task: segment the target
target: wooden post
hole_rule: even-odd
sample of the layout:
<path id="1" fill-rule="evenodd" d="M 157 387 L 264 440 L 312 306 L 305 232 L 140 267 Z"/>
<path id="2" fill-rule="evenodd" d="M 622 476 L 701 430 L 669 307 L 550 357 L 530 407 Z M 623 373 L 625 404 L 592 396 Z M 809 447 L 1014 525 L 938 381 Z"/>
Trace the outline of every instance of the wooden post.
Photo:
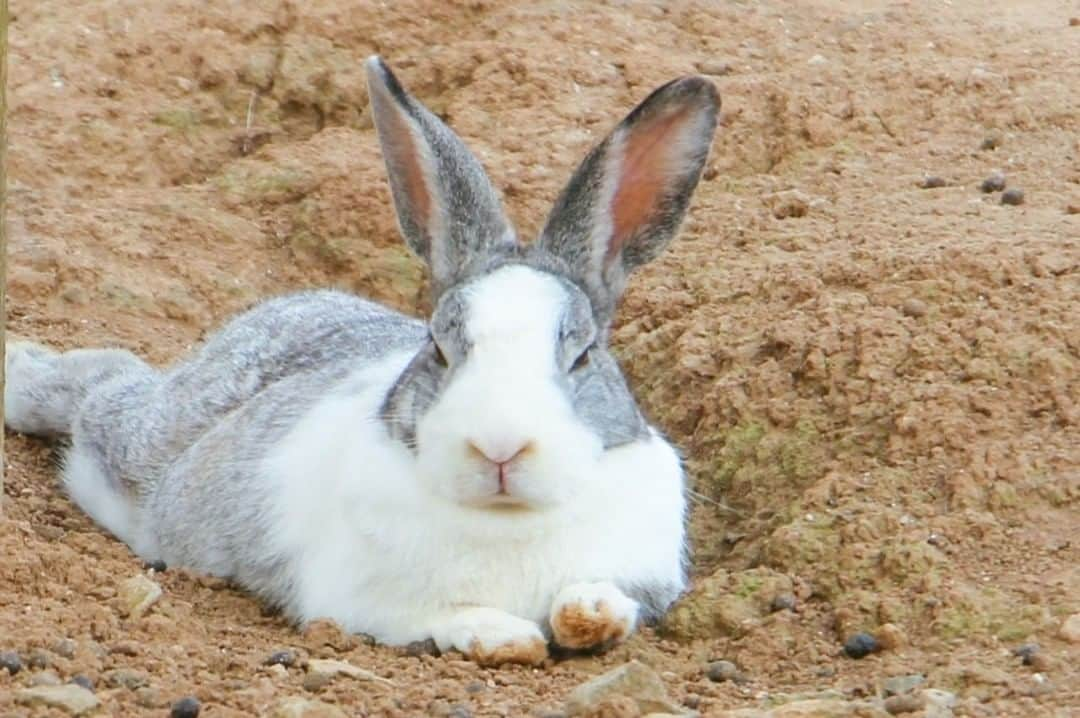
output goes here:
<path id="1" fill-rule="evenodd" d="M 8 0 L 0 0 L 0 397 L 3 396 L 5 377 L 4 373 L 6 350 L 5 336 L 7 313 L 6 315 L 7 249 L 6 220 L 6 150 L 7 140 L 6 129 L 7 99 L 6 88 L 7 84 L 8 24 Z M 3 510 L 3 487 L 6 470 L 6 456 L 4 446 L 4 415 L 2 398 L 0 398 L 0 515 Z"/>

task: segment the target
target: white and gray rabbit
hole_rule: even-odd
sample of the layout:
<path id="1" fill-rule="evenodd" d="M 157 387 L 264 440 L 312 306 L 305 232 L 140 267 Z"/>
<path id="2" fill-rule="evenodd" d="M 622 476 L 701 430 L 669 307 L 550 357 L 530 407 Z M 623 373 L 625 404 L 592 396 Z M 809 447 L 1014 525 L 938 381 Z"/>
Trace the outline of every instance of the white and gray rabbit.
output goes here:
<path id="1" fill-rule="evenodd" d="M 681 592 L 686 582 L 684 477 L 678 452 L 643 418 L 605 342 L 628 273 L 657 256 L 675 235 L 701 174 L 716 127 L 719 99 L 713 84 L 699 77 L 680 78 L 655 90 L 587 156 L 562 193 L 536 242 L 520 244 L 482 167 L 452 131 L 408 93 L 378 56 L 366 62 L 371 105 L 403 237 L 431 269 L 434 309 L 428 324 L 342 292 L 314 291 L 271 299 L 234 318 L 189 359 L 163 371 L 120 349 L 56 352 L 25 341 L 8 346 L 5 403 L 8 427 L 34 435 L 70 436 L 62 480 L 76 503 L 141 557 L 230 579 L 302 623 L 322 616 L 396 646 L 427 638 L 482 663 L 538 663 L 547 656 L 549 641 L 568 649 L 597 649 L 626 638 L 640 621 L 658 618 Z"/>

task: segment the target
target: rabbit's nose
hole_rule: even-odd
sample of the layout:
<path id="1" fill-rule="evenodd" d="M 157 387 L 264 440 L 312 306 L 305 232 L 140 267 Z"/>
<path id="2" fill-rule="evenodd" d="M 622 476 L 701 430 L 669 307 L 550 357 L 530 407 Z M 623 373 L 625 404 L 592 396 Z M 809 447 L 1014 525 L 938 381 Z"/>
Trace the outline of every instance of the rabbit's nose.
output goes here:
<path id="1" fill-rule="evenodd" d="M 535 447 L 532 440 L 509 442 L 484 442 L 469 438 L 466 442 L 467 453 L 501 467 L 506 465 L 520 458 L 533 451 Z"/>

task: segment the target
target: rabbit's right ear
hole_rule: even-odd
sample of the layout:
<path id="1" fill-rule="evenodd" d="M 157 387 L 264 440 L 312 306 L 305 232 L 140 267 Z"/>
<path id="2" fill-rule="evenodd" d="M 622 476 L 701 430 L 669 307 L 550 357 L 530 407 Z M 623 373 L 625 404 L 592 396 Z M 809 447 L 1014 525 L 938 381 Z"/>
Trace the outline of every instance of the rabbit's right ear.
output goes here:
<path id="1" fill-rule="evenodd" d="M 374 121 L 384 157 L 401 232 L 410 247 L 430 265 L 435 296 L 466 274 L 469 262 L 496 247 L 516 241 L 494 189 L 479 162 L 448 127 L 407 92 L 381 58 L 373 56 L 365 61 L 369 94 Z"/>
<path id="2" fill-rule="evenodd" d="M 630 113 L 582 162 L 555 204 L 538 241 L 541 248 L 564 259 L 573 278 L 589 293 L 599 325 L 609 323 L 627 276 L 634 269 L 658 256 L 677 232 L 704 167 L 716 127 L 720 100 L 714 85 L 702 77 L 691 76 L 675 80 L 655 90 Z"/>

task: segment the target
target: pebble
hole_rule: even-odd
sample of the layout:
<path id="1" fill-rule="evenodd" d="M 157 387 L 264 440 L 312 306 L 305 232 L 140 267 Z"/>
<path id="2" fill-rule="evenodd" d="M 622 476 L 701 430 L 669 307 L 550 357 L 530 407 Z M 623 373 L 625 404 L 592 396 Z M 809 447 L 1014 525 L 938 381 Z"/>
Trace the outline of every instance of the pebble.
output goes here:
<path id="1" fill-rule="evenodd" d="M 996 134 L 992 134 L 983 139 L 980 145 L 980 150 L 986 151 L 989 150 L 994 150 L 1001 146 L 1002 140 L 1001 136 Z"/>
<path id="2" fill-rule="evenodd" d="M 157 573 L 161 573 L 167 571 L 167 566 L 166 562 L 160 559 L 157 559 L 152 561 L 144 562 L 142 567 L 146 570 L 151 570 Z"/>
<path id="3" fill-rule="evenodd" d="M 58 675 L 52 670 L 43 670 L 30 677 L 29 685 L 34 686 L 54 686 L 61 685 L 62 682 Z"/>
<path id="4" fill-rule="evenodd" d="M 194 697 L 189 696 L 180 699 L 173 703 L 170 709 L 170 718 L 197 718 L 200 712 L 201 708 L 200 702 Z"/>
<path id="5" fill-rule="evenodd" d="M 918 186 L 922 189 L 931 189 L 945 187 L 947 183 L 944 178 L 934 175 L 926 175 L 920 182 Z"/>
<path id="6" fill-rule="evenodd" d="M 787 610 L 794 610 L 796 603 L 796 599 L 794 595 L 786 593 L 782 593 L 774 597 L 771 603 L 771 611 L 776 612 Z"/>
<path id="7" fill-rule="evenodd" d="M 981 182 L 980 188 L 983 193 L 991 193 L 1001 191 L 1005 189 L 1007 182 L 1005 175 L 1000 172 L 994 172 Z"/>
<path id="8" fill-rule="evenodd" d="M 346 718 L 346 714 L 338 707 L 321 701 L 295 697 L 288 697 L 277 702 L 269 709 L 268 718 Z"/>
<path id="9" fill-rule="evenodd" d="M 770 207 L 775 218 L 780 220 L 805 217 L 809 210 L 810 201 L 807 195 L 797 190 L 787 190 L 765 196 L 765 201 Z"/>
<path id="10" fill-rule="evenodd" d="M 292 667 L 296 663 L 297 657 L 294 651 L 286 649 L 286 650 L 277 651 L 273 653 L 264 661 L 264 665 L 280 665 L 286 668 Z"/>
<path id="11" fill-rule="evenodd" d="M 405 646 L 404 651 L 407 656 L 414 657 L 418 657 L 427 655 L 439 657 L 440 652 L 434 639 L 429 639 L 411 642 Z"/>
<path id="12" fill-rule="evenodd" d="M 576 687 L 567 698 L 565 710 L 569 717 L 589 715 L 603 704 L 615 701 L 627 702 L 641 713 L 684 713 L 681 707 L 668 696 L 666 688 L 660 676 L 649 667 L 637 661 L 630 661 Z"/>
<path id="13" fill-rule="evenodd" d="M 470 694 L 476 694 L 481 693 L 487 690 L 487 685 L 481 681 L 472 681 L 465 686 L 465 691 Z"/>
<path id="14" fill-rule="evenodd" d="M 1070 643 L 1080 643 L 1080 613 L 1076 613 L 1068 617 L 1063 623 L 1059 631 L 1059 637 Z"/>
<path id="15" fill-rule="evenodd" d="M 872 653 L 879 651 L 881 647 L 876 639 L 871 635 L 867 633 L 856 633 L 851 636 L 845 641 L 843 649 L 846 655 L 854 659 L 861 659 Z"/>
<path id="16" fill-rule="evenodd" d="M 923 316 L 927 313 L 928 309 L 926 302 L 916 298 L 908 298 L 903 303 L 901 309 L 904 315 L 913 318 L 918 318 Z"/>
<path id="17" fill-rule="evenodd" d="M 81 686 L 87 690 L 93 691 L 94 687 L 93 681 L 88 677 L 81 674 L 77 674 L 71 678 L 70 683 Z"/>
<path id="18" fill-rule="evenodd" d="M 128 616 L 133 619 L 139 619 L 162 595 L 162 590 L 159 584 L 142 574 L 137 574 L 123 582 L 119 587 L 119 594 L 122 605 Z"/>
<path id="19" fill-rule="evenodd" d="M 105 674 L 105 681 L 110 687 L 125 688 L 132 691 L 149 684 L 149 676 L 145 673 L 140 671 L 129 669 L 115 669 Z"/>
<path id="20" fill-rule="evenodd" d="M 52 662 L 50 654 L 42 649 L 33 649 L 30 653 L 27 659 L 27 664 L 30 669 L 42 669 L 50 667 Z"/>
<path id="21" fill-rule="evenodd" d="M 875 637 L 881 648 L 885 650 L 895 650 L 906 645 L 908 641 L 906 634 L 899 627 L 892 623 L 884 623 L 879 627 L 875 633 Z"/>
<path id="22" fill-rule="evenodd" d="M 303 681 L 303 687 L 310 691 L 317 691 L 339 676 L 344 676 L 359 681 L 371 681 L 392 685 L 391 681 L 381 677 L 370 671 L 358 667 L 344 661 L 325 659 L 313 659 L 308 662 L 307 668 L 308 672 Z"/>
<path id="23" fill-rule="evenodd" d="M 1025 198 L 1023 190 L 1019 188 L 1011 188 L 1004 192 L 1001 197 L 1001 203 L 1005 205 L 1017 206 L 1023 204 L 1025 200 Z"/>
<path id="24" fill-rule="evenodd" d="M 62 657 L 70 659 L 74 657 L 77 649 L 77 645 L 75 641 L 68 638 L 58 640 L 52 644 L 51 649 L 52 652 Z"/>
<path id="25" fill-rule="evenodd" d="M 1036 643 L 1025 643 L 1012 650 L 1013 655 L 1019 657 L 1024 665 L 1031 665 L 1031 661 L 1034 656 L 1040 652 L 1040 646 Z"/>
<path id="26" fill-rule="evenodd" d="M 716 682 L 734 681 L 740 677 L 740 672 L 736 665 L 732 662 L 724 660 L 710 662 L 706 670 L 706 675 L 709 680 Z"/>
<path id="27" fill-rule="evenodd" d="M 137 656 L 140 651 L 139 645 L 134 641 L 118 641 L 107 648 L 109 654 L 112 655 L 116 654 L 130 656 Z"/>
<path id="28" fill-rule="evenodd" d="M 14 675 L 20 672 L 22 668 L 22 661 L 18 654 L 14 652 L 0 652 L 0 669 L 6 669 L 10 675 Z"/>
<path id="29" fill-rule="evenodd" d="M 882 691 L 885 697 L 893 696 L 911 693 L 921 686 L 925 681 L 925 677 L 920 674 L 911 674 L 909 675 L 897 676 L 886 679 L 882 684 Z"/>
<path id="30" fill-rule="evenodd" d="M 892 695 L 884 701 L 884 708 L 890 714 L 894 715 L 914 712 L 923 708 L 925 701 L 923 696 L 915 694 Z"/>
<path id="31" fill-rule="evenodd" d="M 35 686 L 18 691 L 15 696 L 16 703 L 30 706 L 41 705 L 58 708 L 74 715 L 80 715 L 96 709 L 100 704 L 100 700 L 91 692 L 80 686 L 72 684 L 57 686 Z"/>
<path id="32" fill-rule="evenodd" d="M 696 67 L 698 71 L 705 75 L 722 76 L 730 74 L 733 70 L 732 66 L 726 62 L 718 60 L 704 60 L 697 63 Z"/>
<path id="33" fill-rule="evenodd" d="M 164 702 L 160 690 L 151 686 L 143 686 L 135 691 L 135 703 L 141 707 L 154 709 L 162 706 Z"/>

